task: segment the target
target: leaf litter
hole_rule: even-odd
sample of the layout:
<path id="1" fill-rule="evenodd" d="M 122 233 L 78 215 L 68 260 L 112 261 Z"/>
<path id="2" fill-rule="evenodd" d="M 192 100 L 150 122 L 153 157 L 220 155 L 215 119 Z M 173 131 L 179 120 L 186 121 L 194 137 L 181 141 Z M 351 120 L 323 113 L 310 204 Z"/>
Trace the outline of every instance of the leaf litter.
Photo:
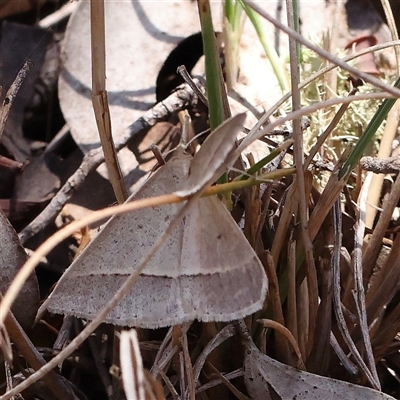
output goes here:
<path id="1" fill-rule="evenodd" d="M 245 350 L 244 368 L 245 372 L 245 383 L 250 395 L 256 400 L 267 399 L 274 399 L 277 394 L 281 399 L 316 400 L 333 400 L 341 397 L 349 400 L 354 399 L 395 399 L 383 393 L 368 388 L 302 371 L 281 363 L 260 352 L 248 335 L 243 338 Z"/>
<path id="2" fill-rule="evenodd" d="M 268 349 L 267 352 L 275 358 L 271 358 L 265 354 L 259 352 L 253 345 L 245 344 L 245 354 L 247 349 L 248 355 L 245 355 L 245 375 L 244 379 L 247 385 L 251 380 L 257 380 L 260 390 L 265 390 L 267 395 L 268 389 L 275 397 L 277 394 L 282 398 L 292 397 L 301 398 L 330 398 L 331 394 L 337 391 L 342 397 L 351 398 L 353 392 L 357 396 L 364 398 L 379 398 L 386 395 L 384 395 L 367 388 L 362 388 L 358 386 L 329 378 L 321 377 L 304 372 L 300 372 L 287 365 L 282 364 L 278 361 L 282 356 L 280 348 L 273 349 L 273 346 L 260 345 Z M 389 353 L 389 348 L 396 345 L 395 339 L 398 328 L 396 322 L 398 319 L 398 308 L 395 301 L 397 292 L 394 286 L 383 277 L 383 271 L 391 277 L 395 276 L 389 272 L 394 272 L 395 246 L 398 240 L 392 241 L 397 231 L 393 231 L 393 227 L 389 228 L 391 222 L 387 222 L 387 216 L 385 213 L 385 226 L 379 226 L 379 232 L 373 232 L 373 237 L 374 249 L 368 249 L 370 253 L 374 253 L 368 263 L 372 265 L 378 254 L 375 250 L 377 242 L 385 241 L 392 250 L 386 258 L 382 255 L 384 262 L 382 272 L 380 264 L 372 273 L 371 287 L 373 290 L 368 293 L 365 300 L 366 306 L 365 313 L 374 320 L 374 324 L 368 332 L 371 338 L 372 348 L 376 357 L 376 361 L 380 366 L 386 365 L 384 372 L 378 369 L 379 378 L 385 377 L 386 381 L 388 378 L 389 365 L 394 366 L 388 363 L 393 362 Z M 188 358 L 188 346 L 193 355 L 198 354 L 198 349 L 195 348 L 202 344 L 209 352 L 206 342 L 191 340 L 191 336 L 185 337 L 186 333 L 182 333 L 181 339 L 177 338 L 181 343 L 176 350 L 177 359 L 172 355 L 168 362 L 164 365 L 163 369 L 160 373 L 164 380 L 166 385 L 175 396 L 179 396 L 179 387 L 181 390 L 181 396 L 185 393 L 189 396 L 193 396 L 193 388 L 190 379 L 191 373 L 184 371 L 183 366 L 186 365 L 190 369 L 191 362 Z M 352 274 L 349 272 L 351 267 L 344 267 L 341 263 L 341 267 L 343 275 L 341 287 L 334 290 L 342 290 L 339 294 L 345 310 L 348 310 L 350 314 L 346 314 L 349 333 L 357 344 L 357 348 L 362 348 L 365 342 L 355 323 L 353 323 L 354 313 L 358 310 L 354 306 L 351 293 L 352 287 Z M 287 321 L 287 326 L 298 327 L 292 331 L 294 336 L 299 342 L 299 346 L 308 367 L 308 364 L 312 365 L 313 361 L 314 353 L 308 354 L 306 348 L 307 324 L 307 309 L 301 306 L 306 304 L 307 298 L 304 294 L 308 290 L 305 286 L 305 290 L 292 293 L 287 297 L 293 300 L 297 296 L 298 303 L 293 305 L 303 312 L 297 314 L 298 320 L 296 324 L 293 320 Z M 317 267 L 329 265 L 329 258 L 318 248 L 317 243 L 321 235 L 325 236 L 325 240 L 329 241 L 333 237 L 329 235 L 325 225 L 321 225 L 322 219 L 312 226 L 314 236 L 316 236 L 315 258 L 317 261 Z M 195 385 L 198 387 L 204 382 L 203 386 L 207 386 L 207 379 L 209 384 L 223 381 L 229 387 L 227 379 L 237 378 L 241 376 L 239 364 L 239 368 L 230 372 L 220 369 L 222 373 L 216 372 L 214 381 L 202 376 L 196 379 Z M 334 353 L 332 353 L 329 358 L 328 354 L 332 352 L 325 351 L 325 355 L 321 356 L 329 359 L 325 363 L 325 365 L 330 364 L 330 371 L 340 379 L 349 379 L 343 371 L 343 366 L 337 363 Z M 335 338 L 336 342 L 331 338 L 332 347 L 339 353 L 348 350 L 340 335 L 338 332 L 335 319 L 332 319 L 332 324 L 331 329 L 326 330 Z M 284 270 L 285 246 L 281 246 L 281 250 L 279 254 L 281 260 L 274 260 L 277 270 L 278 285 L 285 291 L 284 276 Z M 275 220 L 274 224 L 279 226 L 279 217 L 284 199 L 280 205 L 276 200 L 280 198 L 273 195 L 273 199 L 268 199 L 268 203 L 274 213 L 274 215 L 270 221 Z M 255 217 L 251 222 L 254 226 L 251 227 L 252 243 L 257 244 L 260 239 L 261 227 L 256 225 L 261 221 Z M 171 190 L 176 190 L 178 194 L 182 196 L 191 193 L 195 193 L 201 188 L 196 186 L 197 178 L 202 178 L 202 172 L 192 175 L 197 177 L 192 182 L 194 189 L 186 188 L 182 191 L 180 187 Z M 268 241 L 268 235 L 273 234 L 274 229 L 262 227 L 264 243 L 262 248 L 267 248 L 273 243 Z M 390 289 L 383 294 L 381 302 L 376 296 L 372 295 L 377 292 L 379 282 L 384 282 L 384 286 Z M 230 339 L 219 347 L 211 346 L 216 354 L 222 355 L 222 348 L 230 343 L 236 337 L 229 334 Z M 281 191 L 279 184 L 267 183 L 267 193 L 274 193 L 275 190 Z M 257 328 L 247 319 L 254 339 L 258 342 L 260 338 L 257 332 Z M 280 229 L 282 235 L 275 238 L 274 247 L 277 241 L 285 241 L 288 236 L 287 231 Z M 294 236 L 298 235 L 295 220 L 293 223 L 289 222 L 289 229 Z M 271 333 L 267 332 L 268 343 L 273 344 L 275 339 Z M 263 206 L 267 204 L 265 198 L 260 197 L 261 205 L 257 210 L 263 210 Z M 286 306 L 284 300 L 281 305 L 285 317 L 290 318 L 290 314 L 286 315 Z M 281 182 L 282 187 L 287 187 L 290 183 L 290 178 L 286 178 L 286 180 Z M 145 346 L 150 345 L 151 341 L 147 342 L 145 339 L 140 341 L 140 346 Z M 353 378 L 359 383 L 365 384 L 360 374 L 356 380 L 353 373 Z M 105 329 L 101 328 L 95 333 L 98 335 L 104 335 Z M 168 170 L 168 163 L 175 163 L 173 158 L 163 167 L 161 167 L 160 172 L 163 168 Z M 301 276 L 305 274 L 301 267 L 298 273 L 298 279 L 301 280 Z M 311 190 L 310 196 L 314 196 L 318 201 L 318 194 Z M 378 311 L 388 306 L 388 311 L 380 314 Z M 236 390 L 236 395 L 240 398 L 247 398 Z M 292 192 L 293 198 L 289 199 L 296 204 L 295 193 Z M 290 162 L 290 156 L 286 156 L 283 162 Z M 147 358 L 152 352 L 150 351 L 143 351 Z M 298 251 L 294 256 L 292 251 L 292 258 L 300 257 Z M 384 363 L 380 362 L 381 358 L 386 356 L 387 359 Z M 201 370 L 198 366 L 194 362 L 194 367 L 196 371 Z M 347 354 L 341 354 L 341 360 L 345 360 Z M 191 335 L 196 332 L 197 326 L 191 330 Z M 176 344 L 176 335 L 173 336 L 172 342 Z M 296 247 L 299 242 L 293 241 L 291 242 Z M 395 199 L 391 199 L 391 205 L 396 203 Z M 248 384 L 248 392 L 251 396 L 251 389 Z M 209 360 L 214 360 L 213 356 L 210 353 Z M 251 212 L 251 209 L 246 208 L 246 213 Z M 218 340 L 218 343 L 224 342 L 225 339 Z M 354 362 L 354 357 L 350 356 L 351 362 Z M 297 291 L 292 285 L 290 290 Z M 257 393 L 252 395 L 253 398 L 257 398 Z M 320 296 L 327 296 L 321 291 Z M 275 370 L 274 374 L 270 373 L 270 370 Z M 179 367 L 175 365 L 178 359 Z M 171 351 L 168 345 L 166 350 Z M 260 191 L 260 196 L 262 196 L 263 191 Z M 189 164 L 188 162 L 185 168 L 188 168 Z M 292 209 L 294 214 L 296 213 L 295 209 Z M 339 254 L 345 254 L 342 250 Z M 324 304 L 323 298 L 320 304 Z M 324 374 L 328 374 L 326 368 Z M 161 173 L 156 172 L 154 176 Z M 205 324 L 203 330 L 207 329 Z M 329 271 L 324 273 L 329 275 Z M 157 349 L 160 344 L 156 344 Z M 209 178 L 205 177 L 206 182 Z M 206 364 L 211 363 L 207 360 Z M 352 247 L 348 247 L 350 251 Z M 392 327 L 388 330 L 388 326 Z M 180 349 L 180 345 L 184 346 Z M 286 375 L 290 375 L 288 379 Z M 198 202 L 205 200 L 201 199 Z M 265 209 L 264 212 L 269 210 Z M 249 159 L 251 163 L 251 157 Z"/>

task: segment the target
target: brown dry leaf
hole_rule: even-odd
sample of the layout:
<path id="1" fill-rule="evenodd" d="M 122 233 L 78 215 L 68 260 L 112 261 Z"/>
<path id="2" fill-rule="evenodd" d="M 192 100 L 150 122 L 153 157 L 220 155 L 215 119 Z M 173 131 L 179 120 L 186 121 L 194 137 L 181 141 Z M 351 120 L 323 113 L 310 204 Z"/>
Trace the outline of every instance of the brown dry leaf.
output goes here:
<path id="1" fill-rule="evenodd" d="M 36 157 L 32 157 L 29 163 L 25 167 L 23 173 L 18 175 L 15 183 L 14 196 L 18 201 L 22 201 L 36 203 L 43 203 L 51 199 L 60 186 L 60 179 L 54 171 L 61 168 L 62 162 L 57 157 L 50 154 L 46 157 L 44 153 Z"/>
<path id="2" fill-rule="evenodd" d="M 2 211 L 0 209 L 0 241 L 1 245 L 0 252 L 0 291 L 4 293 L 19 270 L 21 266 L 25 263 L 27 256 L 19 241 L 17 234 Z M 25 330 L 32 326 L 37 310 L 39 302 L 39 290 L 36 275 L 32 274 L 20 291 L 19 295 L 12 308 L 14 314 L 18 321 Z"/>
<path id="3" fill-rule="evenodd" d="M 245 342 L 245 382 L 248 392 L 254 400 L 262 400 L 275 399 L 276 394 L 282 399 L 311 400 L 334 400 L 341 398 L 348 400 L 352 399 L 357 400 L 361 399 L 366 400 L 390 399 L 395 400 L 390 396 L 372 389 L 302 371 L 281 363 L 260 352 L 249 337 Z"/>

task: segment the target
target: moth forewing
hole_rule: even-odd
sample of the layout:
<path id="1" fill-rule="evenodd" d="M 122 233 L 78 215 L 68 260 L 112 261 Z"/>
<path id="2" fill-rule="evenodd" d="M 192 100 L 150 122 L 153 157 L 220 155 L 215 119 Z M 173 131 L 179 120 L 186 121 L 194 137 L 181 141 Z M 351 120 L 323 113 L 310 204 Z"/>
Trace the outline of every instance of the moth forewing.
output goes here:
<path id="1" fill-rule="evenodd" d="M 243 126 L 246 116 L 243 112 L 227 120 L 223 123 L 214 131 L 210 134 L 194 157 L 190 165 L 190 174 L 183 188 L 174 193 L 182 197 L 188 196 L 197 192 L 206 186 L 214 182 L 233 161 L 230 156 L 233 152 L 237 137 Z"/>

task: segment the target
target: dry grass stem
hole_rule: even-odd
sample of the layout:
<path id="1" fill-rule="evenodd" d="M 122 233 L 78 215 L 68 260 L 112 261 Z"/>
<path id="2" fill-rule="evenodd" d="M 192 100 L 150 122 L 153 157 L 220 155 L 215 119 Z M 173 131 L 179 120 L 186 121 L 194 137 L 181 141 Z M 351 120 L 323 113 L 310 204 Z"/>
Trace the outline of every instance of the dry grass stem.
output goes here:
<path id="1" fill-rule="evenodd" d="M 355 358 L 358 365 L 369 379 L 369 380 L 373 382 L 374 378 L 370 373 L 352 338 L 343 313 L 340 291 L 341 286 L 340 283 L 340 259 L 341 255 L 340 248 L 341 250 L 342 220 L 340 206 L 340 202 L 336 200 L 333 215 L 334 215 L 335 237 L 335 242 L 332 261 L 333 261 L 333 267 L 334 275 L 333 273 L 334 291 L 334 309 L 339 330 L 343 339 L 354 358 Z"/>
<path id="2" fill-rule="evenodd" d="M 365 297 L 363 274 L 362 253 L 363 240 L 365 232 L 366 202 L 368 193 L 373 176 L 367 175 L 367 179 L 365 180 L 358 199 L 358 216 L 355 227 L 353 264 L 354 272 L 354 288 L 353 293 L 358 315 L 358 321 L 361 331 L 363 339 L 363 343 L 366 353 L 367 362 L 369 367 L 369 374 L 366 374 L 370 382 L 376 390 L 381 390 L 380 382 L 378 376 L 374 359 L 369 333 Z"/>
<path id="3" fill-rule="evenodd" d="M 257 321 L 262 324 L 264 328 L 270 328 L 274 329 L 286 338 L 293 348 L 298 358 L 296 367 L 300 369 L 305 371 L 306 369 L 300 350 L 296 341 L 291 332 L 283 325 L 273 320 L 266 319 L 262 319 L 262 320 Z"/>
<path id="4" fill-rule="evenodd" d="M 106 88 L 106 62 L 105 37 L 104 0 L 91 0 L 90 4 L 91 8 L 91 38 L 92 60 L 92 101 L 98 129 L 106 164 L 108 169 L 109 179 L 119 204 L 121 204 L 127 199 L 128 194 L 124 184 L 122 173 L 112 135 L 110 113 Z"/>

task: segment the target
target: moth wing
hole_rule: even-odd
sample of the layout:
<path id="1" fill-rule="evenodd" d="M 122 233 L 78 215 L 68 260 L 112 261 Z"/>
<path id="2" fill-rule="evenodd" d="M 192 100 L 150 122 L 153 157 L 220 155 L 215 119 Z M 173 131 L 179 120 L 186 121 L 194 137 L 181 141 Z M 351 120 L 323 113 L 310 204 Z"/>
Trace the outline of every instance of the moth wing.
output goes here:
<path id="1" fill-rule="evenodd" d="M 266 295 L 268 282 L 261 263 L 241 231 L 220 201 L 216 197 L 199 199 L 185 219 L 183 234 L 180 263 L 182 270 L 178 277 L 151 275 L 146 270 L 137 280 L 129 293 L 113 310 L 106 318 L 106 322 L 122 326 L 134 326 L 153 329 L 178 324 L 195 319 L 203 321 L 230 321 L 253 313 L 262 307 Z M 61 279 L 50 298 L 49 311 L 66 314 L 88 319 L 93 319 L 112 297 L 129 275 L 128 273 L 114 274 L 71 275 L 66 279 Z"/>
<path id="2" fill-rule="evenodd" d="M 232 161 L 228 155 L 231 155 L 236 143 L 236 139 L 238 134 L 242 128 L 246 117 L 244 113 L 235 116 L 225 121 L 216 129 L 210 134 L 194 157 L 191 163 L 189 177 L 182 188 L 175 193 L 181 197 L 192 195 L 213 182 L 218 178 Z"/>
<path id="3" fill-rule="evenodd" d="M 265 298 L 267 282 L 264 271 L 258 268 L 244 267 L 235 271 L 218 274 L 189 276 L 185 275 L 175 278 L 141 275 L 125 298 L 116 306 L 106 318 L 105 322 L 121 326 L 131 326 L 153 329 L 180 324 L 184 322 L 196 319 L 203 321 L 231 321 L 252 314 L 261 308 Z M 65 314 L 92 320 L 110 300 L 118 289 L 128 277 L 128 275 L 103 276 L 97 275 L 93 277 L 75 277 L 64 282 L 63 293 L 56 292 L 48 308 L 52 312 Z M 69 304 L 67 309 L 64 304 Z"/>
<path id="4" fill-rule="evenodd" d="M 108 282 L 119 276 L 127 276 L 134 272 L 142 259 L 148 252 L 156 240 L 165 230 L 182 205 L 171 204 L 166 206 L 144 209 L 138 212 L 117 215 L 111 218 L 98 235 L 73 262 L 60 279 L 52 293 L 39 309 L 39 314 L 47 307 L 50 311 L 90 318 L 90 301 L 98 301 L 102 304 L 101 295 L 97 296 L 96 291 L 100 294 L 102 289 L 107 288 Z M 181 182 L 187 175 L 191 156 L 173 158 L 147 180 L 137 193 L 129 197 L 128 201 L 169 193 L 179 186 Z M 154 256 L 146 268 L 150 274 L 161 274 L 175 276 L 179 274 L 179 267 L 177 263 L 180 259 L 183 232 L 181 224 L 170 235 L 163 246 Z M 84 294 L 93 289 L 90 300 Z M 85 282 L 84 287 L 78 282 Z"/>

